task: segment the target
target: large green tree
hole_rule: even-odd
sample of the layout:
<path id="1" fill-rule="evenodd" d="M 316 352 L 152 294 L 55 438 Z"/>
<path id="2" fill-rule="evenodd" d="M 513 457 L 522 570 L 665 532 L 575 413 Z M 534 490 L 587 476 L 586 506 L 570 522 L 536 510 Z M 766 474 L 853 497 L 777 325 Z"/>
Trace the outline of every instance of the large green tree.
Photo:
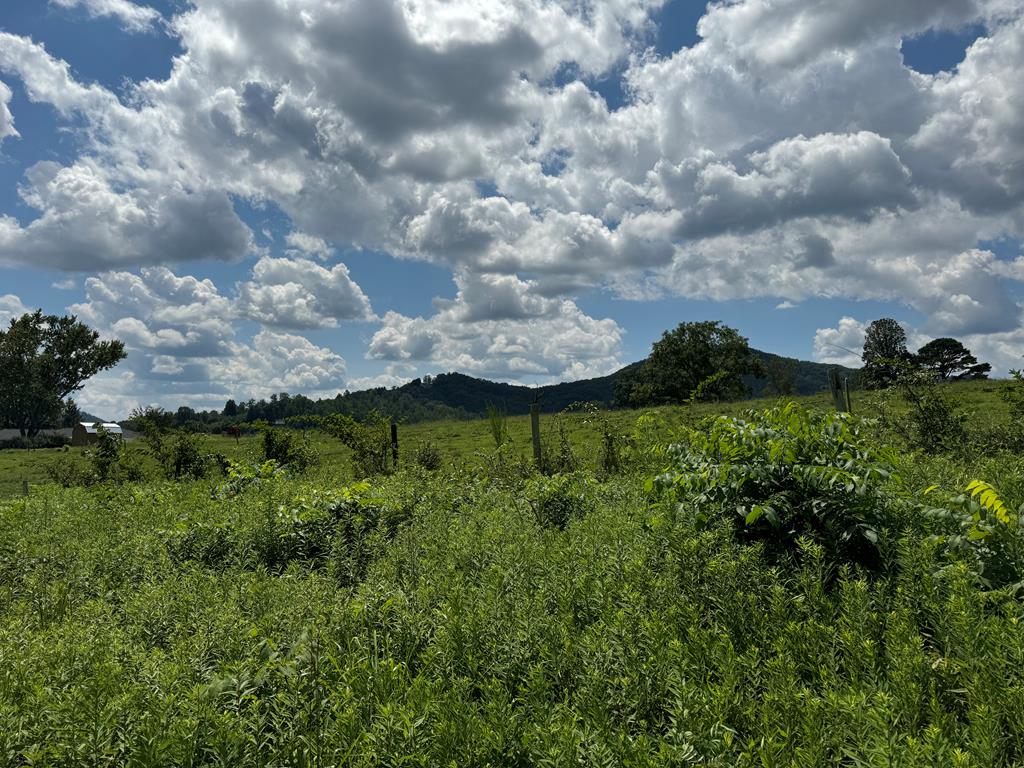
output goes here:
<path id="1" fill-rule="evenodd" d="M 979 363 L 976 357 L 958 340 L 946 337 L 933 340 L 920 348 L 915 357 L 916 362 L 924 369 L 930 372 L 939 380 L 959 380 L 987 378 L 992 366 L 987 363 Z"/>
<path id="2" fill-rule="evenodd" d="M 736 399 L 750 392 L 740 377 L 745 374 L 759 375 L 764 372 L 749 347 L 747 340 L 734 329 L 715 321 L 681 323 L 675 330 L 664 332 L 661 339 L 654 343 L 650 356 L 642 365 L 624 372 L 616 384 L 616 401 L 621 404 L 637 406 L 683 402 L 696 394 L 715 399 Z"/>
<path id="3" fill-rule="evenodd" d="M 11 320 L 9 327 L 0 332 L 0 422 L 10 427 L 18 428 L 23 436 L 34 436 L 44 427 L 59 420 L 67 397 L 82 386 L 86 380 L 98 372 L 110 368 L 125 357 L 124 344 L 119 341 L 100 341 L 98 333 L 71 316 L 44 315 L 41 310 Z"/>
<path id="4" fill-rule="evenodd" d="M 906 334 L 903 328 L 895 319 L 883 318 L 871 322 L 866 331 L 862 355 L 863 367 L 861 373 L 861 383 L 868 388 L 884 388 L 896 383 L 912 358 L 906 346 Z"/>

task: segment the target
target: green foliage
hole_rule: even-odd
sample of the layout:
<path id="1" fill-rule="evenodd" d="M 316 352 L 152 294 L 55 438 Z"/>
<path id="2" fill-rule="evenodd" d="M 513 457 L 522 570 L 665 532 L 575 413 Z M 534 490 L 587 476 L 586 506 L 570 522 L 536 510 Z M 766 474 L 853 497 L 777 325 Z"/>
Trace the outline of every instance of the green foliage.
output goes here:
<path id="1" fill-rule="evenodd" d="M 429 471 L 435 471 L 440 469 L 443 465 L 443 455 L 441 450 L 436 443 L 430 440 L 420 441 L 413 455 L 413 459 L 416 465 Z"/>
<path id="2" fill-rule="evenodd" d="M 86 380 L 97 373 L 112 367 L 125 357 L 124 344 L 119 341 L 99 341 L 99 334 L 77 320 L 75 316 L 43 315 L 41 310 L 11 320 L 8 328 L 0 331 L 0 425 L 18 428 L 23 436 L 35 436 L 42 427 L 58 422 L 65 408 L 64 400 L 81 387 Z"/>
<path id="3" fill-rule="evenodd" d="M 695 403 L 684 410 L 563 415 L 565 430 L 579 455 L 600 454 L 603 419 L 622 438 L 621 469 L 541 477 L 528 457 L 528 419 L 508 419 L 516 440 L 494 451 L 486 422 L 451 422 L 411 431 L 413 440 L 434 439 L 458 460 L 430 473 L 409 460 L 401 470 L 352 486 L 343 467 L 321 463 L 300 477 L 272 463 L 228 465 L 230 492 L 211 492 L 209 482 L 155 482 L 62 489 L 49 485 L 0 504 L 0 765 L 352 765 L 629 765 L 783 766 L 796 765 L 1014 766 L 1024 763 L 1024 623 L 1019 595 L 1024 467 L 1015 455 L 897 453 L 884 448 L 876 423 L 782 406 L 728 423 L 696 421 L 700 415 L 737 408 Z M 842 522 L 872 524 L 883 568 L 862 573 L 853 540 L 871 544 L 862 527 L 843 542 Z M 652 505 L 641 481 L 653 461 L 690 480 L 661 486 L 663 503 Z M 236 449 L 239 456 L 259 454 L 261 436 L 251 435 Z M 346 459 L 349 449 L 323 437 L 323 455 Z M 676 448 L 661 449 L 674 429 Z M 682 469 L 676 452 L 693 457 Z"/>
<path id="4" fill-rule="evenodd" d="M 746 339 L 735 330 L 716 321 L 681 323 L 673 332 L 666 331 L 653 346 L 650 355 L 642 365 L 628 373 L 623 372 L 616 384 L 616 403 L 638 406 L 667 403 L 686 402 L 703 383 L 702 397 L 726 400 L 740 398 L 750 391 L 742 379 L 743 374 L 759 375 L 763 372 L 760 362 L 752 353 Z"/>
<path id="5" fill-rule="evenodd" d="M 241 462 L 228 460 L 224 469 L 227 480 L 213 491 L 214 497 L 223 499 L 235 496 L 251 486 L 260 484 L 286 473 L 274 460 L 268 460 L 261 462 Z"/>
<path id="6" fill-rule="evenodd" d="M 1019 593 L 1024 587 L 1024 503 L 1015 508 L 1005 501 L 995 487 L 984 481 L 975 479 L 968 483 L 964 493 L 954 495 L 944 494 L 938 486 L 930 486 L 923 494 L 927 498 L 923 508 L 924 514 L 939 523 L 940 532 L 936 537 L 955 558 L 954 562 L 967 559 L 978 582 L 986 588 L 1008 588 Z M 936 506 L 936 495 L 941 500 L 942 506 Z"/>
<path id="7" fill-rule="evenodd" d="M 351 460 L 354 476 L 361 479 L 390 473 L 395 469 L 393 460 L 390 430 L 390 422 L 377 413 L 371 413 L 366 420 L 361 422 L 345 415 L 335 414 L 317 419 L 316 423 L 326 433 L 339 440 L 351 450 Z"/>
<path id="8" fill-rule="evenodd" d="M 1024 425 L 1024 372 L 1017 370 L 1010 370 L 1011 378 L 1000 391 L 1000 397 L 1007 404 L 1011 422 Z"/>
<path id="9" fill-rule="evenodd" d="M 0 440 L 0 450 L 15 449 L 28 450 L 50 448 L 61 448 L 70 445 L 70 438 L 62 435 L 44 434 L 40 434 L 32 437 L 16 437 L 8 439 Z"/>
<path id="10" fill-rule="evenodd" d="M 301 438 L 294 430 L 269 426 L 264 424 L 261 428 L 262 453 L 264 461 L 272 461 L 279 465 L 297 473 L 304 472 L 315 460 L 315 453 L 304 439 L 305 432 Z"/>
<path id="11" fill-rule="evenodd" d="M 934 453 L 963 450 L 967 442 L 966 416 L 946 388 L 936 383 L 931 374 L 905 366 L 897 382 L 897 389 L 909 408 L 905 415 L 887 418 L 888 423 L 912 448 Z"/>
<path id="12" fill-rule="evenodd" d="M 906 347 L 906 332 L 898 322 L 890 318 L 883 318 L 871 322 L 866 331 L 862 355 L 861 384 L 867 388 L 876 389 L 892 386 L 900 379 L 912 357 Z"/>
<path id="13" fill-rule="evenodd" d="M 48 479 L 64 488 L 81 487 L 91 485 L 94 481 L 95 477 L 91 471 L 74 459 L 65 455 L 46 463 L 44 470 Z"/>
<path id="14" fill-rule="evenodd" d="M 167 478 L 174 480 L 194 480 L 206 477 L 216 462 L 216 457 L 206 449 L 203 436 L 183 429 L 168 430 L 162 427 L 160 421 L 142 419 L 137 422 L 143 432 L 143 437 L 148 453 L 158 464 Z"/>
<path id="15" fill-rule="evenodd" d="M 488 425 L 496 449 L 500 449 L 509 439 L 506 414 L 500 409 L 492 404 L 488 403 L 485 412 Z"/>
<path id="16" fill-rule="evenodd" d="M 979 364 L 976 357 L 959 341 L 952 338 L 945 337 L 936 339 L 922 346 L 914 357 L 914 362 L 940 381 L 957 380 L 986 379 L 991 369 L 991 365 L 987 363 Z"/>
<path id="17" fill-rule="evenodd" d="M 524 491 L 527 500 L 539 525 L 564 530 L 572 520 L 584 517 L 592 507 L 590 483 L 585 476 L 577 474 L 557 474 L 551 477 L 535 477 L 527 481 Z"/>
<path id="18" fill-rule="evenodd" d="M 135 455 L 129 452 L 121 436 L 108 431 L 99 426 L 97 430 L 95 442 L 81 454 L 87 463 L 83 463 L 69 455 L 65 455 L 47 464 L 45 470 L 49 479 L 65 488 L 90 486 L 102 483 L 120 484 L 141 482 L 145 477 L 143 468 Z"/>
<path id="19" fill-rule="evenodd" d="M 793 403 L 760 412 L 749 412 L 743 419 L 721 417 L 692 432 L 687 441 L 668 447 L 669 469 L 648 482 L 649 489 L 658 491 L 700 526 L 726 519 L 741 541 L 760 542 L 772 558 L 794 555 L 802 538 L 821 546 L 831 565 L 850 563 L 876 568 L 881 564 L 879 544 L 886 518 L 883 487 L 893 468 L 884 453 L 870 446 L 858 423 L 845 414 L 809 412 Z"/>
<path id="20" fill-rule="evenodd" d="M 799 365 L 799 360 L 773 355 L 763 357 L 763 365 L 765 377 L 768 381 L 768 387 L 766 393 L 786 397 L 797 393 L 797 380 Z"/>
<path id="21" fill-rule="evenodd" d="M 537 469 L 547 475 L 570 473 L 574 472 L 580 468 L 582 463 L 569 434 L 566 414 L 560 414 L 548 419 L 550 426 L 546 431 L 542 431 L 540 463 Z"/>

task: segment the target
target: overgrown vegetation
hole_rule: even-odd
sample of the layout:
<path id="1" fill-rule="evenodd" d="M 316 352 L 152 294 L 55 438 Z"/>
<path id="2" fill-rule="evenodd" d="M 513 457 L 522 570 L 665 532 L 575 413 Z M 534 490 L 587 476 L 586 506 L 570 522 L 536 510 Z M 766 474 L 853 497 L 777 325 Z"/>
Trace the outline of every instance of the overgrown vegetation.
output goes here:
<path id="1" fill-rule="evenodd" d="M 387 420 L 325 422 L 330 439 L 282 427 L 205 447 L 199 454 L 235 449 L 222 477 L 169 473 L 147 453 L 149 481 L 114 480 L 118 465 L 140 450 L 102 439 L 86 455 L 60 454 L 91 475 L 108 474 L 88 488 L 39 487 L 27 498 L 0 502 L 0 765 L 629 765 L 633 766 L 898 765 L 1013 766 L 1024 762 L 1024 507 L 1024 467 L 1015 451 L 995 445 L 979 452 L 946 440 L 930 451 L 882 422 L 786 403 L 723 414 L 697 400 L 672 414 L 658 409 L 630 416 L 582 406 L 542 422 L 547 458 L 534 467 L 527 420 L 506 419 L 500 448 L 487 421 L 438 425 L 403 437 L 409 455 L 394 467 Z M 989 403 L 1005 390 L 1009 405 L 989 422 L 962 421 L 968 445 L 1011 423 L 1018 383 L 993 385 Z M 905 428 L 921 416 L 898 390 L 885 390 L 886 415 Z M 293 452 L 317 440 L 322 459 L 300 473 Z M 950 388 L 938 388 L 952 409 L 968 412 Z M 448 429 L 474 435 L 461 454 Z"/>

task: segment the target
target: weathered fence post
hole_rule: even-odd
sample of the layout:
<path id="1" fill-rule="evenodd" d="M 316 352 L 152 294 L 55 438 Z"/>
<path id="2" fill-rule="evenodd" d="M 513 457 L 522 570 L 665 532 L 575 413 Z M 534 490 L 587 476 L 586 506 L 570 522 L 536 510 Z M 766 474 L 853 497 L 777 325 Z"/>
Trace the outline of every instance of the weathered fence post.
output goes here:
<path id="1" fill-rule="evenodd" d="M 399 462 L 399 453 L 398 430 L 397 423 L 391 422 L 390 426 L 391 448 L 392 454 L 393 468 L 397 469 Z"/>
<path id="2" fill-rule="evenodd" d="M 846 412 L 852 414 L 852 403 L 850 393 L 849 381 L 849 377 L 844 377 L 843 382 L 843 388 L 845 399 Z"/>
<path id="3" fill-rule="evenodd" d="M 533 450 L 535 463 L 539 466 L 541 462 L 541 448 L 540 425 L 539 417 L 540 415 L 540 406 L 538 402 L 531 403 L 530 413 Z"/>
<path id="4" fill-rule="evenodd" d="M 29 483 L 27 479 L 22 479 L 22 490 L 23 496 L 29 496 Z"/>
<path id="5" fill-rule="evenodd" d="M 840 412 L 850 412 L 848 381 L 841 383 L 839 379 L 838 370 L 834 368 L 829 368 L 827 375 L 829 390 L 836 410 Z"/>

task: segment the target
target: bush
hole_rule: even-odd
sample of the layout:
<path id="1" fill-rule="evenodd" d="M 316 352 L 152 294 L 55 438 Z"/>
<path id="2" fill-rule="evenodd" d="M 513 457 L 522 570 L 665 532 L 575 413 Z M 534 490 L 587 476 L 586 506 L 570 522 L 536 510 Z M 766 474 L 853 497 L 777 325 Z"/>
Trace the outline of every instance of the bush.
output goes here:
<path id="1" fill-rule="evenodd" d="M 933 503 L 923 507 L 924 514 L 941 524 L 954 523 L 954 531 L 936 536 L 956 562 L 965 555 L 972 564 L 973 572 L 979 584 L 987 588 L 1012 587 L 1016 592 L 1024 588 L 1024 504 L 1014 507 L 1005 501 L 994 487 L 984 481 L 974 480 L 967 487 L 965 492 L 946 498 L 942 508 Z M 925 491 L 926 497 L 939 489 L 936 485 Z"/>
<path id="2" fill-rule="evenodd" d="M 535 475 L 537 470 L 532 459 L 525 456 L 515 449 L 511 443 L 505 443 L 500 449 L 476 452 L 476 457 L 480 463 L 480 472 L 492 485 L 498 488 L 520 488 L 525 480 Z"/>
<path id="3" fill-rule="evenodd" d="M 279 574 L 295 562 L 311 569 L 328 571 L 342 586 L 351 586 L 361 580 L 376 555 L 376 543 L 384 544 L 394 536 L 407 514 L 390 514 L 376 499 L 368 497 L 369 485 L 358 483 L 337 492 L 322 492 L 296 498 L 287 504 L 278 504 L 268 496 L 263 512 L 254 525 L 242 527 L 226 522 L 191 521 L 186 518 L 179 521 L 175 528 L 161 532 L 164 545 L 172 561 L 179 565 L 191 562 L 213 569 L 220 569 L 235 562 L 246 569 L 265 569 Z"/>
<path id="4" fill-rule="evenodd" d="M 82 466 L 73 458 L 66 456 L 62 457 L 48 463 L 43 469 L 50 480 L 65 488 L 89 486 L 94 481 L 94 475 L 89 470 Z"/>
<path id="5" fill-rule="evenodd" d="M 390 422 L 375 411 L 370 413 L 364 422 L 360 422 L 345 414 L 333 414 L 319 418 L 317 422 L 321 429 L 339 440 L 351 449 L 353 472 L 356 478 L 363 478 L 390 473 L 395 469 L 392 454 Z"/>
<path id="6" fill-rule="evenodd" d="M 550 475 L 570 473 L 577 471 L 580 467 L 581 463 L 572 445 L 566 425 L 564 415 L 559 414 L 552 419 L 553 429 L 542 439 L 540 464 L 538 468 L 543 474 Z"/>
<path id="7" fill-rule="evenodd" d="M 902 436 L 911 447 L 932 454 L 963 449 L 967 441 L 967 434 L 965 426 L 966 415 L 961 412 L 956 402 L 929 373 L 906 369 L 897 383 L 897 389 L 910 408 L 905 417 L 890 418 L 893 429 Z"/>
<path id="8" fill-rule="evenodd" d="M 303 472 L 314 462 L 315 456 L 314 452 L 304 440 L 299 438 L 297 433 L 289 429 L 264 426 L 262 430 L 262 441 L 263 457 L 265 461 L 272 461 L 297 473 Z"/>
<path id="9" fill-rule="evenodd" d="M 426 440 L 419 443 L 416 449 L 413 457 L 416 464 L 421 467 L 429 471 L 435 471 L 441 468 L 443 464 L 443 456 L 440 448 L 432 441 Z"/>
<path id="10" fill-rule="evenodd" d="M 30 437 L 16 437 L 0 440 L 0 450 L 9 449 L 36 449 L 61 448 L 70 445 L 70 438 L 60 435 L 43 434 Z"/>
<path id="11" fill-rule="evenodd" d="M 236 462 L 225 459 L 223 470 L 228 479 L 212 491 L 213 498 L 224 499 L 234 497 L 250 486 L 257 485 L 284 474 L 285 470 L 277 465 L 276 461 L 270 460 L 259 463 Z"/>
<path id="12" fill-rule="evenodd" d="M 710 421 L 705 429 L 692 431 L 689 442 L 672 445 L 667 451 L 671 465 L 660 475 L 647 481 L 648 491 L 657 491 L 664 500 L 676 503 L 700 526 L 725 518 L 741 541 L 762 542 L 768 555 L 774 559 L 795 555 L 802 536 L 821 546 L 831 565 L 850 563 L 875 568 L 881 564 L 879 544 L 887 513 L 882 486 L 893 471 L 887 456 L 869 445 L 858 423 L 846 414 L 810 412 L 792 403 L 760 412 L 748 411 L 743 419 L 722 417 Z"/>
<path id="13" fill-rule="evenodd" d="M 137 418 L 149 453 L 157 462 L 166 477 L 173 480 L 193 480 L 205 478 L 215 462 L 215 456 L 205 451 L 204 437 L 197 433 L 181 429 L 169 431 L 160 421 L 142 416 Z"/>
<path id="14" fill-rule="evenodd" d="M 539 524 L 544 527 L 554 527 L 564 531 L 571 520 L 584 517 L 592 506 L 589 491 L 589 483 L 584 477 L 577 475 L 556 475 L 552 477 L 537 477 L 528 482 L 525 491 L 527 499 Z"/>

